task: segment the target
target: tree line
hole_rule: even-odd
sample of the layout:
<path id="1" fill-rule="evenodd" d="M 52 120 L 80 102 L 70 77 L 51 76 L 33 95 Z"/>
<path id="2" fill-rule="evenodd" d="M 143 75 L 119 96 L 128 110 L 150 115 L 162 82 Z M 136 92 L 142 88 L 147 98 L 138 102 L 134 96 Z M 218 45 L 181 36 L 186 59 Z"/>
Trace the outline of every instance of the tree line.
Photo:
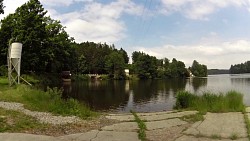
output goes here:
<path id="1" fill-rule="evenodd" d="M 4 14 L 4 11 L 3 0 L 0 0 L 0 14 Z"/>
<path id="2" fill-rule="evenodd" d="M 174 58 L 171 62 L 168 58 L 162 59 L 158 59 L 145 53 L 136 51 L 132 53 L 132 64 L 128 64 L 129 60 L 127 52 L 122 48 L 116 49 L 115 45 L 108 45 L 105 43 L 98 43 L 90 42 L 76 43 L 73 38 L 71 38 L 65 30 L 65 27 L 57 20 L 55 20 L 48 16 L 46 16 L 47 11 L 43 7 L 39 0 L 29 0 L 29 1 L 16 9 L 15 13 L 10 14 L 1 21 L 0 36 L 0 66 L 6 66 L 6 58 L 9 45 L 14 42 L 20 42 L 23 44 L 22 59 L 22 73 L 27 73 L 31 72 L 40 73 L 59 73 L 64 70 L 69 70 L 76 74 L 86 74 L 90 73 L 103 74 L 107 74 L 110 78 L 123 79 L 126 77 L 123 69 L 130 69 L 130 73 L 136 75 L 141 79 L 158 78 L 187 77 L 189 74 L 183 62 Z M 193 65 L 190 69 L 197 76 L 206 76 L 206 66 L 200 64 L 196 61 L 194 61 Z M 0 0 L 0 13 L 3 13 L 3 6 Z"/>
<path id="3" fill-rule="evenodd" d="M 248 62 L 233 65 L 231 65 L 229 72 L 232 74 L 249 73 L 250 73 L 250 61 L 246 61 Z"/>

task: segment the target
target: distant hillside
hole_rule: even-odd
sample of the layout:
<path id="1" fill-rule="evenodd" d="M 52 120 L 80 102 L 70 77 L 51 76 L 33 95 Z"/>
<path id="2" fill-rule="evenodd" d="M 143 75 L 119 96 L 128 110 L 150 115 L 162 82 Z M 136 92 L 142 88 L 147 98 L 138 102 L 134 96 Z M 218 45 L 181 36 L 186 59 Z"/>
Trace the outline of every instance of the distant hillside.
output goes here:
<path id="1" fill-rule="evenodd" d="M 208 69 L 208 75 L 212 75 L 221 74 L 229 74 L 230 73 L 229 70 L 223 69 Z"/>

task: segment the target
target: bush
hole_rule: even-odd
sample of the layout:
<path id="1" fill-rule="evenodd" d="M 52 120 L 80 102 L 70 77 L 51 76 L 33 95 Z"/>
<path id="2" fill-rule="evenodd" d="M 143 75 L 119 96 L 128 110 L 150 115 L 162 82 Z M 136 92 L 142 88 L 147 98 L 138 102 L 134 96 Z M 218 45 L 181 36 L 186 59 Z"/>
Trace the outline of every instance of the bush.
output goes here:
<path id="1" fill-rule="evenodd" d="M 191 104 L 194 100 L 196 98 L 195 95 L 194 95 L 187 91 L 181 91 L 179 92 L 178 93 L 176 99 L 177 99 L 176 102 L 176 104 L 174 108 L 179 109 L 183 109 L 188 108 L 192 105 Z"/>
<path id="2" fill-rule="evenodd" d="M 5 65 L 1 65 L 3 66 L 0 66 L 0 76 L 8 76 L 8 70 L 6 66 Z"/>
<path id="3" fill-rule="evenodd" d="M 82 80 L 80 81 L 85 80 L 89 80 L 91 78 L 86 74 L 77 74 L 79 75 L 74 75 L 72 76 L 72 80 L 75 80 L 73 81 L 78 80 Z"/>

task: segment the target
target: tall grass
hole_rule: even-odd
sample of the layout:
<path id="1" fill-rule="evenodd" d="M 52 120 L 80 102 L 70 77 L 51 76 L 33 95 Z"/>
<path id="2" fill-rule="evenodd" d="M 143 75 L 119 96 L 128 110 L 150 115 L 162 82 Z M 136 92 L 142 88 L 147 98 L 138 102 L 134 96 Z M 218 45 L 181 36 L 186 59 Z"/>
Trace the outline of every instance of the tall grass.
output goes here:
<path id="1" fill-rule="evenodd" d="M 92 117 L 97 115 L 98 114 L 92 111 L 91 111 L 89 107 L 83 104 L 78 102 L 78 101 L 71 98 L 66 100 L 61 98 L 62 92 L 62 90 L 57 88 L 52 88 L 54 89 L 47 88 L 47 91 L 45 92 L 41 90 L 34 89 L 29 86 L 25 85 L 19 85 L 15 87 L 17 88 L 11 88 L 0 93 L 0 100 L 18 102 L 22 103 L 26 106 L 24 107 L 32 110 L 48 112 L 53 112 L 51 113 L 62 115 L 64 116 L 69 115 L 73 115 L 78 116 L 85 119 L 88 118 Z"/>
<path id="2" fill-rule="evenodd" d="M 245 108 L 244 104 L 243 103 L 243 96 L 241 93 L 234 91 L 230 91 L 224 94 L 220 93 L 221 94 L 217 94 L 206 92 L 202 94 L 204 95 L 199 96 L 189 92 L 185 91 L 181 91 L 177 93 L 177 97 L 175 107 L 173 108 L 178 109 L 184 109 L 197 110 L 203 112 L 244 112 Z"/>
<path id="3" fill-rule="evenodd" d="M 8 81 L 7 77 L 0 77 L 0 85 L 8 85 Z"/>

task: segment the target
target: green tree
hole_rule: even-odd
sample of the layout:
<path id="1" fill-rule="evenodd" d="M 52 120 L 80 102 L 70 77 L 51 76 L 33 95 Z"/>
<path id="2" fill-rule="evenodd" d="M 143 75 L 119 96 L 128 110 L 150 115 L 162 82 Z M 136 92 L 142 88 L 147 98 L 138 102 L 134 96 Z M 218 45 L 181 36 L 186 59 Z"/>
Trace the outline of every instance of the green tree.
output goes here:
<path id="1" fill-rule="evenodd" d="M 207 66 L 205 65 L 200 64 L 195 60 L 194 60 L 191 68 L 190 69 L 194 76 L 202 77 L 206 77 L 207 75 Z"/>
<path id="2" fill-rule="evenodd" d="M 124 79 L 125 77 L 124 66 L 125 68 L 125 62 L 122 54 L 120 54 L 117 52 L 113 52 L 109 54 L 109 55 L 105 57 L 105 67 L 107 71 L 108 73 L 109 71 L 109 75 L 111 78 L 118 79 Z"/>
<path id="3" fill-rule="evenodd" d="M 47 38 L 46 36 L 45 46 L 46 47 L 39 51 L 41 51 L 41 56 L 45 57 L 41 60 L 45 63 L 46 71 L 49 72 L 60 72 L 63 70 L 69 70 L 73 67 L 73 63 L 77 60 L 75 53 L 72 47 L 71 46 L 71 42 L 73 41 L 72 37 L 71 39 L 65 30 L 65 29 L 66 28 L 61 25 L 60 21 L 54 20 L 49 17 L 45 17 L 46 27 L 45 25 L 46 32 Z"/>
<path id="4" fill-rule="evenodd" d="M 82 54 L 79 58 L 78 56 L 77 65 L 77 74 L 83 74 L 87 72 L 87 64 L 85 56 Z"/>
<path id="5" fill-rule="evenodd" d="M 3 36 L 4 42 L 3 40 L 4 46 L 1 50 L 6 50 L 7 46 L 8 48 L 8 43 L 10 40 L 23 43 L 22 60 L 22 70 L 32 70 L 37 71 L 43 69 L 43 65 L 44 66 L 40 60 L 40 50 L 45 47 L 44 46 L 43 42 L 45 42 L 46 36 L 46 32 L 45 27 L 46 25 L 44 20 L 44 16 L 46 12 L 38 0 L 30 0 L 30 1 L 26 3 L 20 7 L 16 9 L 15 13 L 8 16 L 3 20 L 2 19 L 1 32 L 1 36 Z"/>
<path id="6" fill-rule="evenodd" d="M 121 48 L 119 51 L 119 53 L 121 53 L 125 62 L 125 64 L 128 64 L 129 60 L 129 58 L 126 51 Z"/>
<path id="7" fill-rule="evenodd" d="M 230 69 L 230 73 L 233 74 L 248 73 L 250 73 L 250 61 L 246 61 L 248 62 L 233 65 L 231 65 Z"/>
<path id="8" fill-rule="evenodd" d="M 165 76 L 167 77 L 174 78 L 179 77 L 183 78 L 181 77 L 186 77 L 188 72 L 187 71 L 186 67 L 185 69 L 185 64 L 181 61 L 176 60 L 178 59 L 173 58 L 171 63 L 167 62 L 169 63 L 165 64 Z"/>
<path id="9" fill-rule="evenodd" d="M 8 53 L 9 42 L 12 37 L 12 34 L 14 30 L 15 25 L 13 21 L 14 21 L 15 15 L 13 14 L 11 14 L 9 15 L 0 22 L 2 22 L 0 30 L 0 44 L 1 42 L 0 47 L 0 66 L 2 65 L 6 65 L 7 61 L 6 62 L 7 51 Z"/>
<path id="10" fill-rule="evenodd" d="M 3 0 L 0 0 L 0 14 L 4 14 L 4 11 Z"/>
<path id="11" fill-rule="evenodd" d="M 59 72 L 63 70 L 68 70 L 72 65 L 75 59 L 74 50 L 70 47 L 72 39 L 68 35 L 65 31 L 63 26 L 57 21 L 45 16 L 46 12 L 38 0 L 31 0 L 24 4 L 20 7 L 16 9 L 15 13 L 9 15 L 4 19 L 2 21 L 0 32 L 0 42 L 4 44 L 0 45 L 1 56 L 0 54 L 1 60 L 6 57 L 9 42 L 20 42 L 23 44 L 22 57 L 22 71 L 51 72 Z M 1 61 L 0 64 L 5 63 Z"/>
<path id="12" fill-rule="evenodd" d="M 140 79 L 142 79 L 155 78 L 157 75 L 157 65 L 158 61 L 156 57 L 150 56 L 147 54 L 140 52 L 133 52 L 132 56 L 134 69 L 135 73 L 137 74 Z"/>

